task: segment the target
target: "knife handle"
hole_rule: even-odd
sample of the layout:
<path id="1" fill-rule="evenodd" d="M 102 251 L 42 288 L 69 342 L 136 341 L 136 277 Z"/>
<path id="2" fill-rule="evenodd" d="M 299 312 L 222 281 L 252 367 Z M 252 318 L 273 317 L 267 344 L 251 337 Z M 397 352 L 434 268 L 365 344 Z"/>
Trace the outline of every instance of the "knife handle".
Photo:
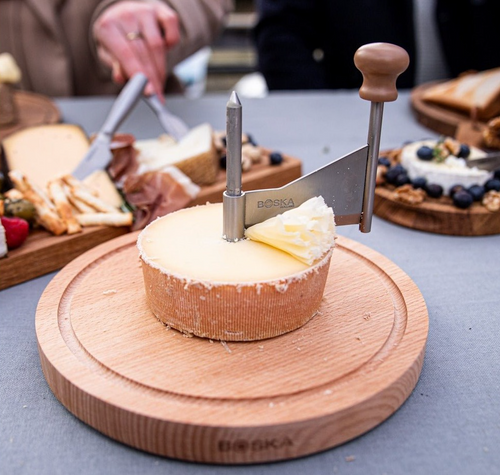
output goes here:
<path id="1" fill-rule="evenodd" d="M 363 83 L 359 91 L 360 98 L 373 102 L 391 102 L 396 100 L 398 96 L 398 92 L 396 88 L 396 81 L 398 76 L 405 71 L 409 64 L 409 55 L 404 49 L 396 45 L 388 43 L 372 43 L 360 47 L 356 52 L 354 56 L 354 63 L 363 75 Z"/>
<path id="2" fill-rule="evenodd" d="M 127 83 L 118 96 L 111 109 L 100 131 L 100 132 L 108 136 L 112 136 L 131 111 L 136 105 L 148 81 L 147 77 L 142 73 L 136 73 Z"/>

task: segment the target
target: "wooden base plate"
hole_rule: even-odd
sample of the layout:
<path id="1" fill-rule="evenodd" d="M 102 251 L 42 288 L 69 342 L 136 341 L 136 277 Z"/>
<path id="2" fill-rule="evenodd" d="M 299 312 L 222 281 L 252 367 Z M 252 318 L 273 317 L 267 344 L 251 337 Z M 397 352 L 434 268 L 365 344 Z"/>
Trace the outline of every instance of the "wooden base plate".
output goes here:
<path id="1" fill-rule="evenodd" d="M 132 233 L 102 244 L 75 259 L 56 276 L 42 295 L 36 314 L 36 329 L 43 372 L 54 394 L 78 418 L 112 438 L 142 450 L 169 457 L 199 462 L 228 464 L 273 461 L 293 458 L 330 448 L 362 434 L 382 422 L 397 410 L 415 387 L 422 367 L 428 330 L 428 313 L 420 291 L 409 277 L 389 260 L 367 247 L 342 237 L 338 239 L 320 312 L 302 328 L 273 339 L 241 343 L 228 343 L 188 337 L 157 322 L 146 304 L 141 270 L 135 245 L 137 234 Z"/>

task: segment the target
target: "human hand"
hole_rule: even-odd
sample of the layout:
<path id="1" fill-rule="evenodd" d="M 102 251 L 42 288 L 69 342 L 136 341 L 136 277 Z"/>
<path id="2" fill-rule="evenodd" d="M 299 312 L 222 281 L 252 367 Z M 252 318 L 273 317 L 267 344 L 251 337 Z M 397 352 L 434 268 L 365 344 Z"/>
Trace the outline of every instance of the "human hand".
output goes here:
<path id="1" fill-rule="evenodd" d="M 160 2 L 139 2 L 131 0 L 125 0 L 117 3 L 109 7 L 99 16 L 94 25 L 94 35 L 97 41 L 97 50 L 100 60 L 112 69 L 112 76 L 114 81 L 121 84 L 138 72 L 144 73 L 150 79 L 144 92 L 148 95 L 155 93 L 163 100 L 163 87 L 167 76 L 166 51 L 179 42 L 179 26 L 177 14 L 168 6 Z"/>

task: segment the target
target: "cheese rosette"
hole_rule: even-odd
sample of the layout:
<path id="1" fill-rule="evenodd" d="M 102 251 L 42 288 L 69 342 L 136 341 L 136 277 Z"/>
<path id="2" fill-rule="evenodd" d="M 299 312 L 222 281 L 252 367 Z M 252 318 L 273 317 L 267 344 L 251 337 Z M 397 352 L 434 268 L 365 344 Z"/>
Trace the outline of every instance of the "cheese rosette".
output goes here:
<path id="1" fill-rule="evenodd" d="M 328 207 L 322 197 L 318 196 L 308 200 L 296 208 L 287 211 L 265 221 L 249 227 L 245 232 L 245 236 L 249 239 L 262 242 L 281 250 L 293 256 L 302 262 L 311 265 L 320 258 L 335 245 L 335 223 L 333 209 Z"/>

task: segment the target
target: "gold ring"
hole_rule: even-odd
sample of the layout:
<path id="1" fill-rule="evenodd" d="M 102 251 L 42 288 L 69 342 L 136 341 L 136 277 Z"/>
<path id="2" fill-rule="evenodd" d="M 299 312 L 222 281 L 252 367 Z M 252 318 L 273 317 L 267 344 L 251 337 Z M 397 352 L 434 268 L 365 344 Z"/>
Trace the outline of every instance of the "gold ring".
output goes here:
<path id="1" fill-rule="evenodd" d="M 142 38 L 142 33 L 139 31 L 134 31 L 126 33 L 126 38 L 131 41 Z"/>

